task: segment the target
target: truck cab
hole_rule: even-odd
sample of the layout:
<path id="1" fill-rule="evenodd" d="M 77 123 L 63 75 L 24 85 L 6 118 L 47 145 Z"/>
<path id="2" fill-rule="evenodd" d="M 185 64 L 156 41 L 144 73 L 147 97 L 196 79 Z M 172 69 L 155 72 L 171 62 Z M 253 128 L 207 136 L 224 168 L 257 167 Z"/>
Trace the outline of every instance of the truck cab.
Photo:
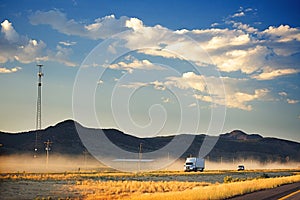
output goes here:
<path id="1" fill-rule="evenodd" d="M 191 157 L 189 158 L 187 158 L 184 165 L 184 171 L 188 172 L 191 171 L 203 171 L 205 167 L 205 162 L 203 158 Z"/>

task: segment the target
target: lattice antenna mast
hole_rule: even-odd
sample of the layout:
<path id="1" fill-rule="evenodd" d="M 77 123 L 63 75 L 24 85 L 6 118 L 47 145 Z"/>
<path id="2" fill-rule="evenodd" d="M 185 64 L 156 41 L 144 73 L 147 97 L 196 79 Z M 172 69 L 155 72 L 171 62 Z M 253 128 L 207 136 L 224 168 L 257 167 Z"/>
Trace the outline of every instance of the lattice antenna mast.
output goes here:
<path id="1" fill-rule="evenodd" d="M 38 78 L 38 86 L 37 103 L 36 120 L 36 129 L 35 148 L 35 152 L 37 152 L 38 148 L 38 130 L 40 130 L 42 126 L 42 121 L 41 117 L 42 111 L 42 78 L 44 75 L 42 72 L 42 64 L 38 64 L 37 66 L 39 67 Z"/>

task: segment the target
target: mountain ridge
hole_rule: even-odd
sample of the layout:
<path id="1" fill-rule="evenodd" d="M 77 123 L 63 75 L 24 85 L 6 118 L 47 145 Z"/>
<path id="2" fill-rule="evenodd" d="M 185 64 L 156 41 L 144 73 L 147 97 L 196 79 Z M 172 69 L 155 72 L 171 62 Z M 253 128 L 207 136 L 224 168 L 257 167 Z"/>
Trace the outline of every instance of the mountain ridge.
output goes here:
<path id="1" fill-rule="evenodd" d="M 221 160 L 228 161 L 235 159 L 254 159 L 263 162 L 268 162 L 272 161 L 281 162 L 286 162 L 287 160 L 300 161 L 300 143 L 292 141 L 276 138 L 263 137 L 258 134 L 248 134 L 240 130 L 234 130 L 230 132 L 220 135 L 216 144 L 212 150 L 207 156 L 207 159 L 215 161 Z M 143 143 L 143 152 L 151 152 L 161 148 L 168 144 L 176 135 L 166 136 L 161 136 L 149 138 L 141 138 L 128 134 L 122 132 L 116 129 L 97 129 L 84 127 L 77 122 L 73 120 L 68 119 L 57 124 L 38 131 L 39 149 L 44 149 L 43 142 L 49 140 L 53 141 L 52 149 L 52 153 L 76 155 L 82 154 L 85 148 L 81 141 L 76 129 L 75 124 L 88 132 L 100 134 L 102 132 L 116 145 L 125 150 L 137 153 L 139 150 L 139 145 Z M 36 130 L 18 133 L 8 133 L 0 132 L 0 142 L 3 146 L 0 149 L 0 155 L 5 155 L 27 153 L 33 153 Z M 185 152 L 182 152 L 181 158 L 198 154 L 205 137 L 209 137 L 213 138 L 218 136 L 208 136 L 204 134 L 193 135 L 191 134 L 181 134 L 180 137 L 194 137 L 193 142 Z"/>

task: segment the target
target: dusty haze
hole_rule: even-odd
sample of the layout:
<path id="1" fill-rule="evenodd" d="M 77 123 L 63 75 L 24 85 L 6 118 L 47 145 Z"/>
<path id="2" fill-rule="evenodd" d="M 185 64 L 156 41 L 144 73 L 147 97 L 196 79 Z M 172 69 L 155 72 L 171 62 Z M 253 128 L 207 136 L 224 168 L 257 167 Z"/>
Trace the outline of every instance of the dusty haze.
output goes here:
<path id="1" fill-rule="evenodd" d="M 88 156 L 82 156 L 84 155 L 77 156 L 55 155 L 50 155 L 48 165 L 46 163 L 46 156 L 42 156 L 35 158 L 31 155 L 13 155 L 9 156 L 0 156 L 0 173 L 11 172 L 55 172 L 95 170 L 100 171 L 109 169 L 98 161 Z M 300 163 L 289 162 L 287 163 L 262 163 L 252 160 L 245 160 L 247 161 L 224 162 L 220 163 L 207 161 L 205 163 L 205 170 L 236 170 L 238 165 L 244 165 L 247 170 L 260 169 L 293 169 L 300 168 Z M 160 170 L 174 170 L 179 171 L 183 170 L 184 160 L 176 160 L 172 165 L 164 167 L 164 168 Z"/>
<path id="2" fill-rule="evenodd" d="M 54 155 L 49 155 L 48 166 L 46 163 L 46 156 L 40 156 L 35 158 L 31 155 L 24 154 L 22 155 L 0 156 L 0 173 L 7 172 L 54 172 L 77 171 L 91 170 L 101 168 L 105 167 L 101 163 L 94 159 L 92 159 L 88 156 L 84 157 L 83 155 L 79 156 Z"/>

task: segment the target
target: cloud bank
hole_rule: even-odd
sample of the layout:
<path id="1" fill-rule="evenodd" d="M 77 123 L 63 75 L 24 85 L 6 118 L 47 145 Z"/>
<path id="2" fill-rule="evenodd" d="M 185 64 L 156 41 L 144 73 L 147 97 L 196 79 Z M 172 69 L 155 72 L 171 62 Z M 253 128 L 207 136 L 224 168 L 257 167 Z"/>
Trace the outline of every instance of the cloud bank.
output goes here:
<path id="1" fill-rule="evenodd" d="M 268 88 L 252 86 L 245 90 L 245 82 L 263 82 L 272 80 L 282 77 L 292 76 L 299 73 L 300 29 L 283 24 L 278 26 L 270 26 L 264 30 L 260 30 L 249 24 L 239 21 L 252 12 L 252 8 L 240 8 L 237 12 L 225 19 L 226 28 L 217 28 L 221 23 L 215 23 L 209 28 L 189 30 L 185 29 L 172 30 L 160 25 L 150 26 L 145 25 L 141 19 L 124 16 L 117 18 L 113 15 L 106 16 L 97 18 L 90 22 L 84 22 L 71 19 L 64 13 L 58 10 L 38 11 L 29 16 L 30 23 L 35 26 L 42 25 L 48 25 L 58 32 L 70 36 L 77 36 L 91 40 L 103 40 L 121 32 L 118 36 L 122 41 L 122 45 L 129 50 L 137 50 L 138 53 L 150 56 L 157 56 L 168 59 L 185 59 L 201 67 L 215 66 L 221 73 L 225 73 L 229 77 L 221 77 L 226 89 L 226 102 L 218 99 L 218 86 L 208 92 L 206 86 L 208 82 L 214 85 L 216 77 L 199 75 L 192 72 L 185 72 L 179 77 L 168 77 L 165 81 L 160 80 L 154 84 L 160 88 L 170 86 L 182 89 L 192 89 L 198 92 L 193 97 L 204 102 L 212 102 L 212 95 L 217 98 L 214 103 L 228 105 L 226 107 L 242 109 L 248 111 L 252 110 L 251 102 L 262 100 L 271 92 Z M 77 45 L 77 41 L 59 41 L 55 50 L 49 51 L 44 41 L 30 38 L 19 34 L 8 19 L 1 22 L 1 33 L 0 42 L 2 47 L 0 51 L 0 63 L 5 63 L 11 61 L 17 61 L 21 63 L 27 63 L 50 60 L 62 63 L 67 66 L 78 66 L 68 58 L 73 54 L 72 46 Z M 146 59 L 126 61 L 107 65 L 110 69 L 126 71 L 132 73 L 136 70 L 162 70 L 159 66 L 155 65 Z M 1 73 L 10 73 L 20 69 L 11 69 L 1 68 Z M 240 79 L 229 76 L 235 72 L 246 78 Z M 109 47 L 108 51 L 114 54 L 117 50 L 117 45 Z M 286 103 L 293 104 L 298 103 L 298 100 L 286 99 Z"/>
<path id="2" fill-rule="evenodd" d="M 54 61 L 65 64 L 67 66 L 76 66 L 76 64 L 69 59 L 70 51 L 66 48 L 64 48 L 58 45 L 55 51 L 48 50 L 45 42 L 41 40 L 32 39 L 22 35 L 18 34 L 10 21 L 6 19 L 1 24 L 1 29 L 0 42 L 1 46 L 0 51 L 0 63 L 3 63 L 15 61 L 26 64 L 35 62 L 46 61 Z"/>
<path id="3" fill-rule="evenodd" d="M 200 66 L 211 62 L 202 55 L 203 48 L 207 52 L 214 63 L 221 72 L 235 72 L 239 71 L 245 74 L 249 74 L 251 78 L 259 80 L 270 80 L 282 76 L 294 74 L 299 72 L 296 68 L 295 63 L 297 58 L 292 56 L 300 52 L 300 32 L 299 28 L 290 27 L 289 25 L 271 26 L 264 30 L 259 30 L 251 26 L 240 21 L 235 21 L 253 11 L 253 8 L 240 8 L 237 13 L 231 15 L 227 18 L 225 23 L 232 26 L 232 28 L 214 28 L 187 30 L 188 29 L 172 30 L 159 25 L 151 26 L 146 26 L 141 19 L 123 16 L 118 19 L 113 15 L 104 16 L 96 19 L 92 22 L 88 23 L 80 22 L 73 19 L 69 19 L 66 14 L 58 10 L 41 11 L 37 11 L 29 17 L 30 23 L 34 25 L 46 24 L 61 33 L 96 40 L 102 40 L 120 32 L 130 30 L 129 34 L 122 35 L 122 39 L 126 41 L 125 46 L 131 50 L 135 50 L 145 46 L 159 49 L 163 49 L 167 51 L 144 50 L 143 53 L 155 56 L 161 56 L 167 58 L 171 58 L 175 56 L 166 52 L 178 51 L 181 57 L 187 57 Z M 7 41 L 17 41 L 19 36 L 7 20 L 2 23 L 2 31 Z M 27 42 L 28 50 L 34 48 L 35 56 L 43 48 L 45 48 L 45 44 L 41 41 L 36 41 L 36 46 L 32 45 L 33 43 Z M 197 47 L 181 37 L 182 35 L 190 37 L 198 43 L 200 47 Z M 8 56 L 2 56 L 2 63 L 12 58 Z M 67 46 L 71 46 L 73 43 L 64 42 L 60 42 L 61 45 Z M 26 60 L 21 56 L 16 56 L 23 58 L 24 62 L 28 62 L 34 58 Z M 277 60 L 283 60 L 285 63 L 278 63 Z M 73 65 L 69 62 L 65 62 L 66 65 Z M 64 50 L 60 53 L 66 53 Z M 43 59 L 36 56 L 39 59 Z"/>

